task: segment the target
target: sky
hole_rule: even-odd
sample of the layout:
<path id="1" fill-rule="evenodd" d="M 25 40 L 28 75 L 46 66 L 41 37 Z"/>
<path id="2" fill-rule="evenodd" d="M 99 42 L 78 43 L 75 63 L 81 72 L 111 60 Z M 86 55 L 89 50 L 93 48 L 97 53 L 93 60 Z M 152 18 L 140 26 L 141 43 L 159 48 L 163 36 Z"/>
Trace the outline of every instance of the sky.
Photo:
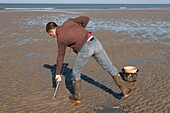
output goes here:
<path id="1" fill-rule="evenodd" d="M 57 3 L 59 4 L 64 3 L 62 4 L 68 3 L 68 4 L 70 3 L 75 4 L 73 3 L 85 4 L 89 4 L 87 3 L 92 4 L 170 4 L 170 0 L 0 0 L 0 3 Z"/>

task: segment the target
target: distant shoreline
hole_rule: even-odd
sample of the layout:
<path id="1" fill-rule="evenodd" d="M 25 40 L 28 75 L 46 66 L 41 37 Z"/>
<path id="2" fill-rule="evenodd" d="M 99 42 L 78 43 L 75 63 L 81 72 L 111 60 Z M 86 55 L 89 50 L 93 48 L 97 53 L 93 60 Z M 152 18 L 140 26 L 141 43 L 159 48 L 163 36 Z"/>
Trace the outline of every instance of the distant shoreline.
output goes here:
<path id="1" fill-rule="evenodd" d="M 19 3 L 21 4 L 15 3 L 14 4 L 8 3 L 0 3 L 0 7 L 1 11 L 3 8 L 4 10 L 7 9 L 170 9 L 170 4 L 29 4 L 31 3 L 27 4 L 23 3 L 25 4 Z"/>

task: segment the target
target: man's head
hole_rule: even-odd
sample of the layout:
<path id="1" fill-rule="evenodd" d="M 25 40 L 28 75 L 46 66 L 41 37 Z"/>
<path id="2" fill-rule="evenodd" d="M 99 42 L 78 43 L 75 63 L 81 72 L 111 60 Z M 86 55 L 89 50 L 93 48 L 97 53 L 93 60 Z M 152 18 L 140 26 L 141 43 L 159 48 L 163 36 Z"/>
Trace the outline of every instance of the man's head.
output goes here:
<path id="1" fill-rule="evenodd" d="M 55 37 L 56 37 L 56 29 L 58 25 L 54 22 L 49 22 L 46 26 L 46 31 L 50 36 Z"/>

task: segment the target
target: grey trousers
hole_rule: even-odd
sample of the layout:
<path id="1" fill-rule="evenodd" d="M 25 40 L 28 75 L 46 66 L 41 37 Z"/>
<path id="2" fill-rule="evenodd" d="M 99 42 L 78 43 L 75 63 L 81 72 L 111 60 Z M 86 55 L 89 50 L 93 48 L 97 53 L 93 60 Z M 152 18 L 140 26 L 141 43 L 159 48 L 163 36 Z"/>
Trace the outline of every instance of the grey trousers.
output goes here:
<path id="1" fill-rule="evenodd" d="M 107 71 L 111 76 L 117 75 L 118 74 L 118 70 L 112 65 L 112 63 L 109 58 L 107 54 L 103 48 L 103 47 L 99 41 L 95 38 L 91 41 L 89 41 L 85 43 L 79 52 L 77 58 L 76 58 L 72 73 L 76 80 L 80 80 L 81 78 L 81 72 L 83 68 L 89 59 L 91 57 L 92 57 L 101 65 L 103 69 Z"/>

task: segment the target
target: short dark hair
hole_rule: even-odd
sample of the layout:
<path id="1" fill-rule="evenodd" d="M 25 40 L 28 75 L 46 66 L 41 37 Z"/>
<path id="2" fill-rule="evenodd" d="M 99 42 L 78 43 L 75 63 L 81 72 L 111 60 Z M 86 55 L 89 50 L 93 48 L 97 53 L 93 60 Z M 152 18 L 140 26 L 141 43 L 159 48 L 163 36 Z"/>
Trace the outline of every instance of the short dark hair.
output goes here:
<path id="1" fill-rule="evenodd" d="M 46 30 L 47 34 L 51 29 L 53 29 L 58 26 L 55 22 L 49 22 L 46 26 Z"/>

